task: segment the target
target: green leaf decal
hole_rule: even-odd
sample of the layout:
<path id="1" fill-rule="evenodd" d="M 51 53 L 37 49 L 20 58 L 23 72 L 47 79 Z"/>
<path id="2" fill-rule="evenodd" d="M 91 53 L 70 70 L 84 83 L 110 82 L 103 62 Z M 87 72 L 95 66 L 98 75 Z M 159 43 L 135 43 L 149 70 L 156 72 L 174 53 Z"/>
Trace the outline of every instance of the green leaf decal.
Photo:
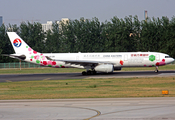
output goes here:
<path id="1" fill-rule="evenodd" d="M 150 55 L 149 58 L 149 60 L 153 62 L 155 60 L 155 56 L 154 55 Z"/>
<path id="2" fill-rule="evenodd" d="M 39 60 L 35 60 L 37 61 L 35 62 L 39 64 L 41 62 Z"/>

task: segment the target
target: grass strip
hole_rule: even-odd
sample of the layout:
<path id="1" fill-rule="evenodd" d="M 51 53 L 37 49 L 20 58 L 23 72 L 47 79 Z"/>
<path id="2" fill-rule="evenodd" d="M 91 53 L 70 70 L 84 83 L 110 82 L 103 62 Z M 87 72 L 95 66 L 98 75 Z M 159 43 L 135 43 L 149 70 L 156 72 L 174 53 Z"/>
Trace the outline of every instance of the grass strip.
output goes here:
<path id="1" fill-rule="evenodd" d="M 65 99 L 72 98 L 107 98 L 140 97 L 164 97 L 162 96 L 171 97 L 175 97 L 175 77 L 154 77 L 152 78 L 124 78 L 92 79 L 87 79 L 65 80 L 53 80 L 33 81 L 11 82 L 0 83 L 0 98 L 1 100 L 8 99 L 58 99 L 67 98 Z M 162 95 L 162 90 L 169 90 L 169 95 Z"/>

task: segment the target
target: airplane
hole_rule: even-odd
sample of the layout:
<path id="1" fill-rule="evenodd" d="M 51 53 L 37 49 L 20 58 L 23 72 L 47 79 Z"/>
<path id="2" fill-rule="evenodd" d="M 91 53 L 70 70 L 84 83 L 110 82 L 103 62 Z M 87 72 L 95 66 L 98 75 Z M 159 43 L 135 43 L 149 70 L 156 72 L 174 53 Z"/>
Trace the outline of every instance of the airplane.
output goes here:
<path id="1" fill-rule="evenodd" d="M 23 39 L 18 36 L 15 32 L 7 32 L 8 35 L 10 39 L 12 45 L 15 51 L 15 54 L 4 54 L 4 56 L 9 56 L 9 57 L 32 63 L 41 65 L 42 66 L 52 67 L 57 68 L 77 68 L 86 69 L 86 71 L 82 71 L 82 75 L 88 75 L 95 74 L 98 72 L 111 73 L 116 70 L 120 70 L 124 67 L 155 67 L 155 72 L 158 72 L 158 67 L 161 66 L 169 64 L 175 61 L 174 60 L 174 59 L 167 54 L 163 53 L 155 52 L 107 52 L 87 53 L 80 53 L 82 52 L 74 53 L 40 53 L 34 50 L 28 45 L 25 43 Z"/>

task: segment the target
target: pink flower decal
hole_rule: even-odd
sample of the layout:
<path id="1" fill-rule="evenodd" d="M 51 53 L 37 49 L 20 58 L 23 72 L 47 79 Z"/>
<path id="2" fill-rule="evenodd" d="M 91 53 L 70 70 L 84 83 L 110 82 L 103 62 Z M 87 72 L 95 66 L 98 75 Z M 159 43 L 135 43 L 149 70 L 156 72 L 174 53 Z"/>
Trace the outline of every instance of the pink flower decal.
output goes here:
<path id="1" fill-rule="evenodd" d="M 161 66 L 167 64 L 165 62 L 165 58 L 164 60 L 163 58 L 161 62 L 157 62 L 156 65 L 157 66 Z"/>
<path id="2" fill-rule="evenodd" d="M 46 57 L 44 56 L 43 55 L 42 60 L 45 60 Z"/>
<path id="3" fill-rule="evenodd" d="M 39 59 L 39 55 L 35 55 L 37 56 L 34 56 L 34 59 Z"/>
<path id="4" fill-rule="evenodd" d="M 36 54 L 37 54 L 37 52 L 33 50 L 33 53 Z"/>
<path id="5" fill-rule="evenodd" d="M 52 61 L 48 61 L 48 65 L 52 65 Z"/>
<path id="6" fill-rule="evenodd" d="M 28 51 L 32 51 L 32 49 L 30 48 L 28 48 Z"/>

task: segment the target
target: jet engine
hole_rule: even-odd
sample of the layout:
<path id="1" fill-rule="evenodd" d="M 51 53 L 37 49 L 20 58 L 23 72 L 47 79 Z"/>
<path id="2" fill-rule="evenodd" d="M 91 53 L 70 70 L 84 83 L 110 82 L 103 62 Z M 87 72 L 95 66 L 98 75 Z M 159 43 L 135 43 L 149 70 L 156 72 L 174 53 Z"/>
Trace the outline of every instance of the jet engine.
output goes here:
<path id="1" fill-rule="evenodd" d="M 106 72 L 107 73 L 115 71 L 114 70 L 113 65 L 111 64 L 103 64 L 99 65 L 94 68 L 96 70 L 94 71 L 101 72 Z"/>

